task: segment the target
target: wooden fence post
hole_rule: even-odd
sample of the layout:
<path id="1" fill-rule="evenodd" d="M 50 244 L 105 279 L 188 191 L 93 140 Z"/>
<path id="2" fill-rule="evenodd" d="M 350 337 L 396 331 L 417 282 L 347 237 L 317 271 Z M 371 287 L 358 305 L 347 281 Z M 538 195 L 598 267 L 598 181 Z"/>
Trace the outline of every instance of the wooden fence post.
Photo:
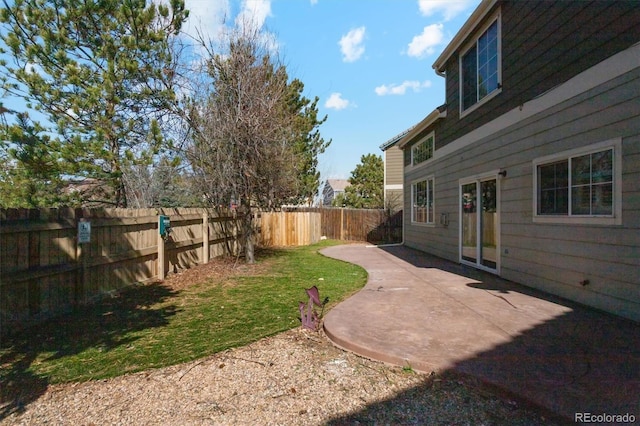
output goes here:
<path id="1" fill-rule="evenodd" d="M 202 216 L 203 225 L 202 226 L 202 238 L 203 240 L 201 264 L 206 264 L 209 260 L 209 223 L 208 214 L 205 209 Z"/>
<path id="2" fill-rule="evenodd" d="M 165 280 L 165 243 L 164 236 L 160 232 L 160 222 L 162 219 L 162 215 L 158 215 L 157 242 L 157 276 L 159 280 Z"/>
<path id="3" fill-rule="evenodd" d="M 83 290 L 84 290 L 85 273 L 86 265 L 85 256 L 83 252 L 82 244 L 79 243 L 76 236 L 76 262 L 78 266 L 76 277 L 76 282 L 74 288 L 74 302 L 76 308 L 81 304 Z"/>
<path id="4" fill-rule="evenodd" d="M 88 237 L 84 236 L 85 240 L 81 240 L 80 229 L 80 223 L 85 221 L 84 212 L 80 209 L 76 209 L 74 212 L 75 224 L 76 224 L 75 229 L 76 234 L 75 238 L 76 248 L 76 260 L 78 268 L 76 276 L 76 284 L 74 288 L 74 303 L 76 308 L 84 302 L 88 276 L 87 271 L 87 250 L 84 246 L 89 243 L 88 238 L 90 239 L 90 231 Z"/>

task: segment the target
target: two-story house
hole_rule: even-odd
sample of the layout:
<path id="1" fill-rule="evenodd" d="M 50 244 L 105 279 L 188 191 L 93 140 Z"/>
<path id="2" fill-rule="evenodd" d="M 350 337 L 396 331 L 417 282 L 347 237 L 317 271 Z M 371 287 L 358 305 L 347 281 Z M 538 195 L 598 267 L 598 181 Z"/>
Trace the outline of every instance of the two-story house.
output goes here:
<path id="1" fill-rule="evenodd" d="M 483 0 L 433 64 L 435 72 L 446 79 L 446 104 L 427 115 L 396 144 L 404 153 L 404 243 L 408 246 L 500 275 L 508 279 L 640 322 L 640 7 L 637 1 L 511 1 Z"/>

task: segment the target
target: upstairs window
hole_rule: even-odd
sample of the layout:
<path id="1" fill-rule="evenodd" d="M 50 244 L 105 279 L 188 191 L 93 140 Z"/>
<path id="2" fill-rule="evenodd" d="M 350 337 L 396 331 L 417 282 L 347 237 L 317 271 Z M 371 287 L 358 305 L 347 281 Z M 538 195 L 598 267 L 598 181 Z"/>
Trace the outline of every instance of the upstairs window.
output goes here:
<path id="1" fill-rule="evenodd" d="M 461 111 L 467 110 L 498 90 L 500 86 L 500 66 L 501 62 L 500 53 L 499 26 L 499 19 L 496 18 L 469 49 L 463 54 L 460 64 L 461 82 Z"/>
<path id="2" fill-rule="evenodd" d="M 432 133 L 421 141 L 416 144 L 412 146 L 411 153 L 412 160 L 411 163 L 412 165 L 416 165 L 421 163 L 433 157 L 434 143 L 434 134 Z"/>

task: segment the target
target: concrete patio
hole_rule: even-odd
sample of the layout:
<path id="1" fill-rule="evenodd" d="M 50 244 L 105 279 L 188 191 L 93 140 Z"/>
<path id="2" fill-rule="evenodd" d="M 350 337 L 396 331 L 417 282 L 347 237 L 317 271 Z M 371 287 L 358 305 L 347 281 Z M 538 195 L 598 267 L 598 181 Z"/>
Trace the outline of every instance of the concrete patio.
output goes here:
<path id="1" fill-rule="evenodd" d="M 600 312 L 502 279 L 494 275 L 443 260 L 403 246 L 375 247 L 360 245 L 342 245 L 323 249 L 324 255 L 356 264 L 367 270 L 369 278 L 365 288 L 327 313 L 324 322 L 325 333 L 338 346 L 366 357 L 424 372 L 453 370 L 473 376 L 572 420 L 576 413 L 609 414 L 630 414 L 640 421 L 640 324 Z"/>

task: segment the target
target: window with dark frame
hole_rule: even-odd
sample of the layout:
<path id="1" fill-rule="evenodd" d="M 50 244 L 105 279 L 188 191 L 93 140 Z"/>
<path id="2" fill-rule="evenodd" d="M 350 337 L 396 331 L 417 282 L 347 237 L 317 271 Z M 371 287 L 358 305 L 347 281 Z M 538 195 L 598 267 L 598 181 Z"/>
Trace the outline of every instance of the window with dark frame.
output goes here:
<path id="1" fill-rule="evenodd" d="M 482 34 L 471 48 L 461 57 L 462 111 L 466 110 L 477 103 L 491 93 L 499 88 L 499 60 L 498 37 L 498 20 L 496 19 Z"/>
<path id="2" fill-rule="evenodd" d="M 567 159 L 537 166 L 537 215 L 590 216 L 612 216 L 614 208 L 613 195 L 614 190 L 613 149 L 608 149 L 597 152 L 574 156 Z"/>
<path id="3" fill-rule="evenodd" d="M 558 162 L 538 166 L 538 214 L 557 215 L 568 215 L 568 160 Z"/>

